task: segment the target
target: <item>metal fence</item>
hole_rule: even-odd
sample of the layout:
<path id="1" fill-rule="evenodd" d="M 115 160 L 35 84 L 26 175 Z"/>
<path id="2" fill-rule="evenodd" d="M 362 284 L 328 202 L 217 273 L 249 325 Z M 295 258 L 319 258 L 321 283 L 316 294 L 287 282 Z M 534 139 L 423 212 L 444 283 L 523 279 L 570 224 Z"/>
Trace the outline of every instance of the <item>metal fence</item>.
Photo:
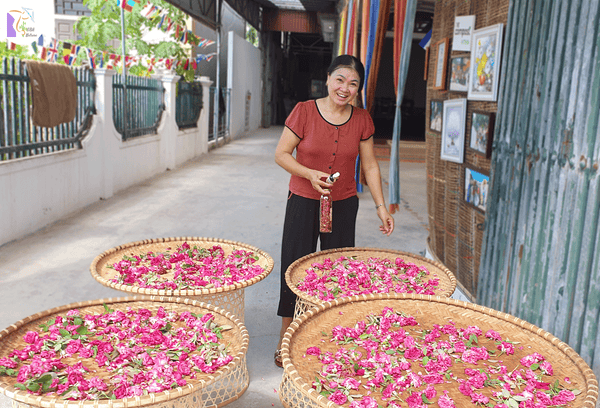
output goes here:
<path id="1" fill-rule="evenodd" d="M 81 141 L 88 131 L 95 111 L 94 99 L 95 85 L 95 77 L 93 71 L 85 68 L 73 68 L 73 72 L 76 78 L 77 88 L 77 106 L 75 119 L 71 122 L 62 124 L 52 128 L 47 128 L 35 126 L 32 121 L 32 93 L 30 79 L 27 74 L 26 63 L 18 59 L 4 57 L 0 69 L 0 161 L 15 159 L 70 149 L 81 148 Z"/>
<path id="2" fill-rule="evenodd" d="M 203 88 L 200 82 L 187 82 L 183 80 L 180 80 L 177 85 L 176 110 L 176 123 L 180 129 L 193 127 L 197 127 L 197 123 L 203 106 Z"/>
<path id="3" fill-rule="evenodd" d="M 125 75 L 125 87 L 123 84 L 123 75 L 115 75 L 113 78 L 113 115 L 115 127 L 122 136 L 123 140 L 149 134 L 156 134 L 165 107 L 164 102 L 164 89 L 160 81 L 155 79 Z"/>
<path id="4" fill-rule="evenodd" d="M 218 110 L 218 121 L 217 138 L 215 138 L 214 114 L 215 96 L 216 88 L 211 86 L 210 91 L 209 127 L 209 133 L 208 140 L 211 141 L 213 140 L 227 137 L 230 133 L 230 125 L 231 89 L 227 88 L 220 88 Z"/>

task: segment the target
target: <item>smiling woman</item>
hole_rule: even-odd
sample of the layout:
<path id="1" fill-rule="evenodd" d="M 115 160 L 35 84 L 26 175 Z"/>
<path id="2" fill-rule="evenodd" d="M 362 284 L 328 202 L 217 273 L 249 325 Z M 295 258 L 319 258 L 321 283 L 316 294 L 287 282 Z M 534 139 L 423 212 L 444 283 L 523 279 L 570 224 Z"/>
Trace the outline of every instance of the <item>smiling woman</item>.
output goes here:
<path id="1" fill-rule="evenodd" d="M 286 120 L 285 127 L 275 153 L 275 161 L 291 174 L 283 233 L 281 267 L 281 287 L 278 315 L 282 317 L 281 338 L 285 332 L 294 314 L 296 296 L 286 284 L 285 273 L 290 264 L 301 257 L 315 252 L 319 240 L 321 250 L 355 246 L 355 226 L 358 208 L 358 201 L 355 178 L 356 158 L 360 155 L 361 170 L 372 195 L 377 213 L 382 223 L 379 227 L 383 234 L 390 235 L 394 228 L 394 220 L 386 209 L 381 186 L 381 178 L 373 147 L 374 124 L 368 112 L 351 104 L 363 87 L 364 79 L 364 68 L 361 62 L 351 55 L 341 55 L 334 60 L 327 71 L 327 97 L 298 103 Z M 331 232 L 323 233 L 319 232 L 319 200 L 322 195 L 330 197 L 332 212 Z M 326 182 L 326 177 L 338 171 L 341 175 L 334 185 Z M 278 351 L 274 363 L 281 365 Z"/>

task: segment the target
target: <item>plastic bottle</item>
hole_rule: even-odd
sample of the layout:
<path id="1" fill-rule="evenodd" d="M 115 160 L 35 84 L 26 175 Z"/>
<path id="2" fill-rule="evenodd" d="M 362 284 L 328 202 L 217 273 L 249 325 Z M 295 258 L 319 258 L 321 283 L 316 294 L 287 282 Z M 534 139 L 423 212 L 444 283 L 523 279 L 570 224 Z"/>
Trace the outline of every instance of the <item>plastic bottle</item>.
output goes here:
<path id="1" fill-rule="evenodd" d="M 332 203 L 330 195 L 322 194 L 320 198 L 320 233 L 332 233 Z M 325 180 L 329 184 L 333 184 L 339 177 L 341 173 L 337 172 L 331 175 Z"/>

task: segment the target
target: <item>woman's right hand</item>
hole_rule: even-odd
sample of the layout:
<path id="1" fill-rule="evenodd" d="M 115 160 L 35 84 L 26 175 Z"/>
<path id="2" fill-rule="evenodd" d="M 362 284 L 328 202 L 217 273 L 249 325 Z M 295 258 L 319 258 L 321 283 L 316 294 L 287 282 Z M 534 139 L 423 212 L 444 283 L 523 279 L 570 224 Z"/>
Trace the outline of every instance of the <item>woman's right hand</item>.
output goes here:
<path id="1" fill-rule="evenodd" d="M 318 170 L 310 169 L 307 179 L 311 182 L 312 187 L 318 192 L 323 195 L 327 195 L 330 194 L 330 189 L 332 188 L 333 184 L 326 183 L 325 180 L 330 174 Z"/>

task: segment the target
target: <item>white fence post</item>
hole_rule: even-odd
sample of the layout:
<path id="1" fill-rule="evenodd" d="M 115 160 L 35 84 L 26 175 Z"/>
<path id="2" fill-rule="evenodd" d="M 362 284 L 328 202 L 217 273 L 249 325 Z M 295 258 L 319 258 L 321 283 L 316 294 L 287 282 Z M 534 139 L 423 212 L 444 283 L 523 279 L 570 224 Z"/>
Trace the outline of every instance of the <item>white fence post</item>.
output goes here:
<path id="1" fill-rule="evenodd" d="M 165 91 L 164 98 L 165 110 L 161 119 L 161 123 L 158 128 L 157 131 L 160 136 L 160 149 L 161 165 L 166 169 L 174 169 L 176 166 L 176 149 L 177 137 L 179 130 L 176 120 L 176 89 L 180 76 L 171 74 L 166 75 L 152 75 L 152 77 L 161 81 Z"/>
<path id="2" fill-rule="evenodd" d="M 201 153 L 208 152 L 209 121 L 210 107 L 210 88 L 213 83 L 207 76 L 202 76 L 198 79 L 203 88 L 203 108 L 199 117 L 198 123 L 198 127 L 200 138 Z"/>
<path id="3" fill-rule="evenodd" d="M 104 199 L 112 197 L 114 193 L 114 178 L 112 161 L 118 156 L 118 151 L 121 140 L 120 136 L 114 125 L 113 114 L 113 77 L 117 72 L 109 69 L 95 69 L 96 84 L 95 103 L 97 112 L 93 121 L 98 121 L 99 129 L 102 139 L 101 170 L 101 186 L 100 197 Z"/>

